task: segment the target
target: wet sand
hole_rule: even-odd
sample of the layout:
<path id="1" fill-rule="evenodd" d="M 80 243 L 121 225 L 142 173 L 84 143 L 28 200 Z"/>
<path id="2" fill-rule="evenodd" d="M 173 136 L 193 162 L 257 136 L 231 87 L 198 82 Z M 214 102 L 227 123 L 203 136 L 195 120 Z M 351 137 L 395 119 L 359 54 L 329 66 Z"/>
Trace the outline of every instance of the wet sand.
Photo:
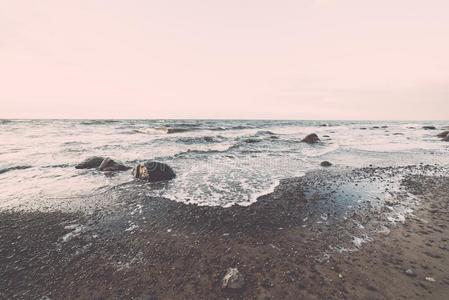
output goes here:
<path id="1" fill-rule="evenodd" d="M 401 299 L 446 299 L 449 291 L 449 177 L 412 175 L 415 170 L 433 171 L 437 167 L 427 166 L 412 166 L 405 168 L 375 168 L 319 171 L 310 173 L 303 177 L 283 180 L 273 193 L 260 197 L 256 203 L 247 207 L 234 206 L 229 208 L 195 206 L 158 198 L 147 197 L 139 188 L 139 183 L 132 183 L 125 189 L 119 188 L 97 197 L 114 205 L 100 206 L 91 212 L 21 212 L 5 211 L 0 213 L 0 299 L 38 299 L 45 296 L 51 299 L 225 299 Z M 245 277 L 245 285 L 241 290 L 222 289 L 222 279 L 228 267 L 236 267 Z M 414 207 L 416 202 L 420 203 L 404 223 L 398 216 L 392 224 L 392 212 L 405 203 Z M 394 177 L 405 173 L 401 181 L 401 190 L 394 190 Z M 388 202 L 379 204 L 377 199 L 387 195 L 392 196 Z"/>

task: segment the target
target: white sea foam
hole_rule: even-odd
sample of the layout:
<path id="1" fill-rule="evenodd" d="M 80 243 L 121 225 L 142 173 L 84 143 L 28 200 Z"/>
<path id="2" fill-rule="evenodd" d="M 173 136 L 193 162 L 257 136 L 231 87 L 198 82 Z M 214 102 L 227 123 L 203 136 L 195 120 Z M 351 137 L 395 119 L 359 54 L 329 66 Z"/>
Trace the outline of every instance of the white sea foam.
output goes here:
<path id="1" fill-rule="evenodd" d="M 156 158 L 168 163 L 177 172 L 177 178 L 162 188 L 149 187 L 145 194 L 164 196 L 174 200 L 203 205 L 247 205 L 253 203 L 260 195 L 271 192 L 280 179 L 296 176 L 302 176 L 305 172 L 319 168 L 321 160 L 328 160 L 335 164 L 357 167 L 373 164 L 377 166 L 402 165 L 422 163 L 449 165 L 449 146 L 434 136 L 436 131 L 423 130 L 422 126 L 430 122 L 376 122 L 314 121 L 168 120 L 78 121 L 14 120 L 3 124 L 0 133 L 0 170 L 11 170 L 0 174 L 1 208 L 21 207 L 42 209 L 60 205 L 59 209 L 90 204 L 75 199 L 130 181 L 130 172 L 122 172 L 109 177 L 94 170 L 76 170 L 73 166 L 86 157 L 95 155 L 108 156 L 131 166 L 143 161 Z M 319 145 L 310 145 L 300 142 L 303 137 L 312 132 L 317 133 L 322 141 Z M 185 128 L 190 131 L 167 134 L 165 128 Z M 435 127 L 442 128 L 445 122 L 434 122 Z M 260 131 L 273 132 L 260 135 Z M 62 204 L 62 199 L 72 199 Z M 244 142 L 254 138 L 256 142 Z M 16 166 L 31 166 L 22 169 Z M 133 213 L 141 214 L 137 208 Z M 132 131 L 136 134 L 123 134 Z M 389 128 L 380 128 L 385 124 Z"/>

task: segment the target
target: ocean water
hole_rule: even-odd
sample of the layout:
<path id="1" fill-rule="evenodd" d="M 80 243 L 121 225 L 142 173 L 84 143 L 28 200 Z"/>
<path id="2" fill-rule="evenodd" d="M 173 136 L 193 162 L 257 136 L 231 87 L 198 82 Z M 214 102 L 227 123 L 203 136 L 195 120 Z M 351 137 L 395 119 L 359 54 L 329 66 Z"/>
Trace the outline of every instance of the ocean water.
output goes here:
<path id="1" fill-rule="evenodd" d="M 438 122 L 306 121 L 250 120 L 0 120 L 0 208 L 32 207 L 42 202 L 58 204 L 59 200 L 74 197 L 84 197 L 133 180 L 130 170 L 107 175 L 95 170 L 78 170 L 73 167 L 87 157 L 97 155 L 110 157 L 132 167 L 146 160 L 157 160 L 169 164 L 177 174 L 177 178 L 165 184 L 147 184 L 146 193 L 150 196 L 162 196 L 177 201 L 207 205 L 229 206 L 234 204 L 247 205 L 255 202 L 258 196 L 269 192 L 284 178 L 304 175 L 308 171 L 320 168 L 320 161 L 329 160 L 334 164 L 333 168 L 376 166 L 399 166 L 425 164 L 449 165 L 449 142 L 443 142 L 436 136 L 449 122 Z M 317 133 L 323 142 L 316 145 L 310 145 L 300 142 L 308 133 Z M 438 130 L 423 130 L 423 125 L 434 125 Z"/>

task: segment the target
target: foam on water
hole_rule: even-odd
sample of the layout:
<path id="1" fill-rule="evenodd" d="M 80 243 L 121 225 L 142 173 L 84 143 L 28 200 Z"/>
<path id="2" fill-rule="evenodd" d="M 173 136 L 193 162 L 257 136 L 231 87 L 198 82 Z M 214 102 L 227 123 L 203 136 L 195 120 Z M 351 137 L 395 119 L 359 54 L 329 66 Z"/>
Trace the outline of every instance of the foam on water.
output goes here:
<path id="1" fill-rule="evenodd" d="M 362 122 L 336 121 L 188 120 L 12 120 L 0 122 L 0 207 L 37 207 L 43 203 L 47 206 L 57 205 L 58 199 L 88 195 L 103 189 L 127 182 L 132 179 L 130 172 L 121 172 L 109 177 L 94 170 L 76 170 L 73 166 L 85 158 L 96 155 L 107 156 L 131 166 L 149 159 L 156 159 L 168 163 L 177 173 L 176 179 L 162 186 L 147 185 L 147 194 L 167 197 L 174 200 L 203 205 L 214 205 L 229 206 L 234 204 L 247 205 L 256 201 L 257 197 L 272 190 L 282 178 L 301 176 L 306 172 L 318 168 L 321 160 L 328 160 L 336 165 L 358 167 L 373 164 L 381 166 L 416 164 L 421 162 L 449 165 L 449 143 L 444 143 L 435 136 L 439 131 L 422 129 L 428 122 Z M 316 132 L 323 141 L 315 146 L 299 142 L 305 135 Z M 432 122 L 438 128 L 446 127 L 446 122 Z"/>

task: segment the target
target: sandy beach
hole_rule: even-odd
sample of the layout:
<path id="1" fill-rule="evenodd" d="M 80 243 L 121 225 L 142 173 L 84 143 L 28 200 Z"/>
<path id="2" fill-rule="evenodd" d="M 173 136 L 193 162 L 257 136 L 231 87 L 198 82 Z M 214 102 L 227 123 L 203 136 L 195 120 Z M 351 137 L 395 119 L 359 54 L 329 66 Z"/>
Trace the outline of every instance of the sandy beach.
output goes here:
<path id="1" fill-rule="evenodd" d="M 162 198 L 149 197 L 139 192 L 137 181 L 128 184 L 136 186 L 135 190 L 117 188 L 94 197 L 121 199 L 109 208 L 102 206 L 88 213 L 3 211 L 0 217 L 0 298 L 5 299 L 132 299 L 361 299 L 444 299 L 449 292 L 449 242 L 447 234 L 449 202 L 448 177 L 441 176 L 445 171 L 440 167 L 423 165 L 398 168 L 374 168 L 327 170 L 311 172 L 304 177 L 283 180 L 273 193 L 261 197 L 251 206 L 211 207 L 186 204 Z M 237 268 L 244 277 L 244 285 L 238 289 L 222 288 L 222 280 L 228 268 Z M 377 193 L 389 193 L 392 199 L 380 205 L 376 204 Z M 400 189 L 390 193 L 396 176 L 401 176 Z M 400 211 L 401 204 L 414 210 Z M 415 174 L 440 174 L 431 176 Z"/>

